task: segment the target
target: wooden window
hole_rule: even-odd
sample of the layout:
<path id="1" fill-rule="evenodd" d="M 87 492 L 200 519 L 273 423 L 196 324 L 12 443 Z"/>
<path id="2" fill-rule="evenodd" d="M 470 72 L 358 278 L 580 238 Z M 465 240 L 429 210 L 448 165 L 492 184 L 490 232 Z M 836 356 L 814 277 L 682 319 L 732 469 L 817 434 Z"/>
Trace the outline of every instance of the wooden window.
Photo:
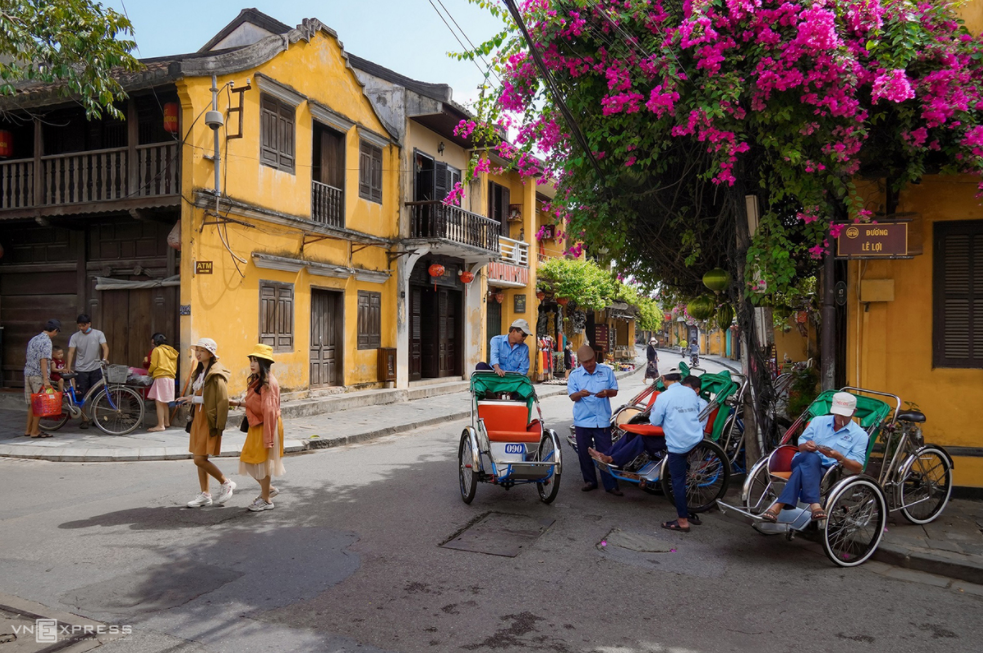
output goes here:
<path id="1" fill-rule="evenodd" d="M 261 94 L 261 163 L 293 174 L 295 170 L 295 109 L 290 105 L 270 95 Z"/>
<path id="2" fill-rule="evenodd" d="M 293 339 L 294 325 L 294 289 L 293 284 L 266 281 L 260 280 L 260 342 L 272 346 L 274 351 L 281 352 L 293 351 L 294 345 Z"/>
<path id="3" fill-rule="evenodd" d="M 937 367 L 958 368 L 983 368 L 983 220 L 937 222 L 934 226 L 933 293 L 933 365 Z"/>
<path id="4" fill-rule="evenodd" d="M 510 190 L 503 186 L 494 182 L 489 182 L 488 191 L 488 217 L 492 218 L 500 223 L 500 234 L 506 234 L 507 230 L 504 225 L 507 223 L 510 200 Z"/>
<path id="5" fill-rule="evenodd" d="M 383 163 L 382 158 L 382 149 L 363 140 L 360 144 L 359 183 L 359 197 L 382 204 Z"/>
<path id="6" fill-rule="evenodd" d="M 358 291 L 357 332 L 357 349 L 375 349 L 381 347 L 381 293 L 376 292 Z"/>

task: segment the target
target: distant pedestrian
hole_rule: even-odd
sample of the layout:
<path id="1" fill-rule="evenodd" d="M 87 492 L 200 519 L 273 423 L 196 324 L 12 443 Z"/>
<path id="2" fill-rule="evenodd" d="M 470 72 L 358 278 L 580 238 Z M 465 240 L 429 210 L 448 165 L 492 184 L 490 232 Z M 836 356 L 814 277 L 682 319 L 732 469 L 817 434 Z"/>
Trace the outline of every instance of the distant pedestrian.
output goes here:
<path id="1" fill-rule="evenodd" d="M 78 331 L 70 337 L 67 363 L 67 371 L 77 373 L 75 380 L 76 391 L 79 397 L 84 397 L 91 388 L 102 380 L 101 361 L 108 361 L 109 349 L 105 335 L 102 331 L 92 328 L 90 315 L 84 313 L 77 316 L 77 325 Z M 79 428 L 85 429 L 89 428 L 89 418 L 83 410 L 82 421 Z"/>
<path id="2" fill-rule="evenodd" d="M 563 356 L 564 354 L 564 360 L 565 378 L 568 379 L 573 368 L 574 358 L 572 348 L 572 344 L 568 341 L 564 349 Z"/>
<path id="3" fill-rule="evenodd" d="M 218 456 L 221 451 L 222 433 L 226 426 L 229 404 L 227 386 L 230 373 L 218 360 L 216 342 L 208 338 L 202 338 L 193 346 L 198 365 L 193 374 L 193 396 L 179 398 L 179 403 L 191 403 L 193 419 L 190 426 L 189 451 L 193 454 L 200 485 L 200 492 L 187 506 L 194 508 L 215 504 L 222 505 L 233 495 L 236 484 L 225 476 L 217 466 L 209 460 L 209 456 Z M 209 475 L 221 483 L 220 493 L 214 502 L 209 491 Z"/>
<path id="4" fill-rule="evenodd" d="M 611 412 L 610 398 L 617 395 L 618 385 L 612 368 L 597 362 L 594 350 L 586 344 L 579 348 L 577 354 L 580 365 L 568 379 L 568 396 L 574 403 L 573 414 L 578 456 L 584 481 L 582 491 L 597 490 L 596 468 L 588 450 L 592 447 L 606 453 L 611 447 Z M 610 474 L 602 471 L 600 475 L 606 491 L 616 496 L 623 496 L 616 481 Z"/>
<path id="5" fill-rule="evenodd" d="M 150 356 L 149 366 L 147 372 L 153 379 L 153 383 L 148 394 L 148 398 L 154 399 L 157 417 L 157 425 L 147 430 L 151 432 L 163 431 L 170 426 L 168 404 L 175 401 L 175 378 L 177 373 L 178 353 L 174 348 L 166 344 L 166 337 L 161 333 L 155 333 L 152 337 L 153 349 Z"/>
<path id="6" fill-rule="evenodd" d="M 25 436 L 35 439 L 52 437 L 51 435 L 40 430 L 40 417 L 34 414 L 31 399 L 32 394 L 40 393 L 44 389 L 52 388 L 50 376 L 50 363 L 52 356 L 52 339 L 61 329 L 60 321 L 53 319 L 47 321 L 43 328 L 42 332 L 32 338 L 29 342 L 27 348 L 24 371 L 24 394 L 28 407 L 28 415 Z"/>
<path id="7" fill-rule="evenodd" d="M 647 365 L 644 380 L 655 379 L 659 377 L 658 366 L 659 359 L 657 349 L 657 339 L 652 336 L 646 349 Z"/>
<path id="8" fill-rule="evenodd" d="M 239 474 L 251 476 L 260 483 L 261 493 L 247 509 L 255 512 L 273 509 L 275 504 L 270 500 L 280 492 L 271 484 L 272 478 L 284 475 L 285 469 L 282 461 L 283 453 L 283 427 L 280 410 L 280 391 L 278 383 L 270 368 L 274 362 L 271 345 L 257 344 L 249 357 L 250 372 L 245 400 L 230 402 L 235 406 L 245 406 L 249 429 L 240 455 Z"/>

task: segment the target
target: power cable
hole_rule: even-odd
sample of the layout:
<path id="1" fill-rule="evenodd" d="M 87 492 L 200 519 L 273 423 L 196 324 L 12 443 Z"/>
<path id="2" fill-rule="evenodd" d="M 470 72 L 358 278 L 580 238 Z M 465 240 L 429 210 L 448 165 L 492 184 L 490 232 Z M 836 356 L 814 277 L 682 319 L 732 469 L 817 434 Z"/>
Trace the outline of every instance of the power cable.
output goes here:
<path id="1" fill-rule="evenodd" d="M 473 43 L 454 18 L 450 11 L 446 7 L 441 0 L 436 0 L 444 10 L 448 16 L 464 37 L 475 53 L 477 50 Z M 501 83 L 502 81 L 498 74 L 488 62 L 484 55 L 478 54 L 482 61 L 488 69 L 496 78 Z"/>
<path id="2" fill-rule="evenodd" d="M 467 51 L 467 48 L 447 21 L 447 20 L 439 10 L 432 0 L 427 0 L 430 4 L 459 44 L 463 51 Z M 488 71 L 483 71 L 477 61 L 473 58 L 470 59 L 481 74 L 483 78 L 487 78 L 489 73 L 494 73 L 490 67 Z"/>

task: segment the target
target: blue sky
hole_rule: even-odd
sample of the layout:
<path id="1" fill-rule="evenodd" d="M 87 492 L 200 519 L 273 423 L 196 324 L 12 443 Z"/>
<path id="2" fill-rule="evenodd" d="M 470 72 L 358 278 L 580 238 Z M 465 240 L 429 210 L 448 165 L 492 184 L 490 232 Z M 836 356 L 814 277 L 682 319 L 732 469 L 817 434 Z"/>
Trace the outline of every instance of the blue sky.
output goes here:
<path id="1" fill-rule="evenodd" d="M 240 3 L 232 0 L 103 0 L 103 4 L 127 13 L 134 25 L 139 58 L 152 57 L 196 51 L 244 8 L 253 7 L 291 26 L 299 24 L 303 18 L 317 18 L 337 32 L 346 50 L 412 78 L 428 82 L 449 84 L 454 90 L 454 99 L 462 103 L 475 99 L 482 75 L 472 62 L 452 60 L 445 55 L 449 51 L 460 51 L 461 47 L 428 0 L 244 0 Z M 437 8 L 445 7 L 475 45 L 492 36 L 499 29 L 497 19 L 464 0 L 432 0 Z"/>

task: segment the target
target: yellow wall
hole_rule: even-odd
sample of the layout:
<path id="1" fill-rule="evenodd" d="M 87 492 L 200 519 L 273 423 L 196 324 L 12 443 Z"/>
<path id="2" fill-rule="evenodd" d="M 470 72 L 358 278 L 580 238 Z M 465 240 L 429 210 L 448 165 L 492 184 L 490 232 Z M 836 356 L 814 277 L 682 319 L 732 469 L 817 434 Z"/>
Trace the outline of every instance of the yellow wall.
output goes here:
<path id="1" fill-rule="evenodd" d="M 807 324 L 807 337 L 803 337 L 795 323 L 794 315 L 787 320 L 787 325 L 791 328 L 787 331 L 776 327 L 773 332 L 778 364 L 781 365 L 785 359 L 786 354 L 791 361 L 796 362 L 804 361 L 811 357 L 810 348 L 815 349 L 817 345 L 817 335 L 811 322 Z"/>
<path id="2" fill-rule="evenodd" d="M 259 281 L 264 280 L 294 283 L 293 351 L 274 354 L 277 360 L 274 370 L 284 390 L 303 389 L 309 385 L 310 301 L 312 287 L 344 290 L 344 385 L 349 386 L 376 383 L 376 350 L 357 350 L 357 290 L 382 292 L 382 347 L 396 346 L 395 278 L 381 284 L 312 275 L 307 271 L 287 272 L 254 267 L 251 254 L 255 252 L 371 270 L 388 270 L 386 247 L 371 246 L 352 253 L 348 240 L 328 239 L 303 244 L 302 229 L 232 212 L 229 217 L 248 224 L 204 225 L 217 219 L 184 202 L 182 212 L 181 303 L 191 307 L 191 316 L 181 318 L 182 343 L 192 343 L 202 336 L 216 339 L 223 362 L 234 371 L 230 392 L 243 391 L 248 367 L 247 355 L 259 338 Z M 261 73 L 327 107 L 379 135 L 387 135 L 352 72 L 346 65 L 337 40 L 319 31 L 309 43 L 301 40 L 258 68 L 218 79 L 219 88 L 232 79 L 241 88 L 250 77 L 254 86 L 244 94 L 243 139 L 225 140 L 225 130 L 220 130 L 223 195 L 248 204 L 303 219 L 310 219 L 314 121 L 307 100 L 295 109 L 295 173 L 276 170 L 260 163 L 260 92 L 255 74 Z M 398 235 L 399 187 L 399 149 L 393 144 L 383 150 L 383 204 L 358 198 L 359 134 L 357 126 L 347 132 L 345 195 L 346 227 L 371 235 L 394 239 Z M 214 188 L 212 162 L 202 157 L 213 152 L 213 132 L 200 120 L 194 124 L 183 152 L 182 193 L 192 199 L 196 190 Z M 211 78 L 193 77 L 179 83 L 184 131 L 211 102 Z M 228 95 L 219 94 L 219 106 L 234 134 L 238 118 L 228 119 Z M 215 269 L 212 275 L 194 275 L 196 261 L 211 261 Z M 229 250 L 248 262 L 237 264 Z M 227 204 L 219 208 L 224 216 L 229 209 Z"/>
<path id="3" fill-rule="evenodd" d="M 885 261 L 852 261 L 849 266 L 847 381 L 852 385 L 889 392 L 916 403 L 928 418 L 923 428 L 926 441 L 946 446 L 980 447 L 983 442 L 973 409 L 983 397 L 983 369 L 932 368 L 932 333 L 933 225 L 935 221 L 977 219 L 983 218 L 983 209 L 975 198 L 978 180 L 968 177 L 928 177 L 900 194 L 899 212 L 920 213 L 924 253 L 909 260 Z M 864 279 L 895 279 L 895 301 L 868 303 L 869 311 L 859 304 L 857 288 L 860 277 Z M 957 485 L 983 487 L 983 459 L 956 458 L 955 481 Z M 883 195 L 871 186 L 865 192 L 868 205 L 883 200 Z"/>

